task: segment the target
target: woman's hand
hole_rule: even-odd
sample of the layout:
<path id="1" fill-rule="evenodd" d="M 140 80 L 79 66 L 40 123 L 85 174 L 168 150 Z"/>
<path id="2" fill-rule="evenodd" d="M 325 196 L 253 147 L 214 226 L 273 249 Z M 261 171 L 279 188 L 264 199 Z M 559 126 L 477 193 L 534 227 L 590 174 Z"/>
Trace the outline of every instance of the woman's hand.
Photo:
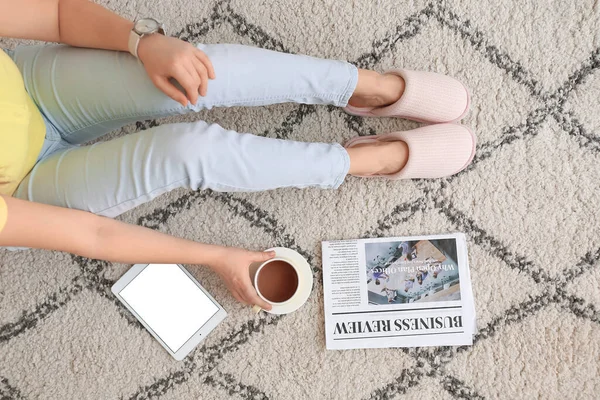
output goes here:
<path id="1" fill-rule="evenodd" d="M 263 309 L 268 310 L 272 309 L 271 305 L 259 297 L 250 279 L 249 268 L 252 263 L 259 262 L 261 263 L 275 257 L 275 252 L 254 252 L 238 248 L 224 248 L 224 252 L 218 260 L 214 262 L 210 266 L 224 281 L 228 289 L 238 301 L 248 305 L 257 305 Z"/>
<path id="2" fill-rule="evenodd" d="M 196 104 L 199 95 L 206 96 L 208 83 L 208 79 L 215 79 L 215 73 L 211 62 L 205 53 L 190 44 L 179 39 L 158 34 L 152 34 L 141 39 L 138 48 L 138 55 L 144 66 L 150 78 L 157 88 L 176 101 L 186 107 L 189 100 L 192 104 Z M 173 77 L 186 91 L 187 97 L 175 86 L 168 80 Z"/>

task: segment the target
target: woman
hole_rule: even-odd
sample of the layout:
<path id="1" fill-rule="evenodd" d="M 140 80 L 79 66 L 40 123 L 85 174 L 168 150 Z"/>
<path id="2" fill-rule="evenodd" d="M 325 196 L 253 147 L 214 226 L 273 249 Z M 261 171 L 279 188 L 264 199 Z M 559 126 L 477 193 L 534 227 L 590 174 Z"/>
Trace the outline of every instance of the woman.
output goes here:
<path id="1" fill-rule="evenodd" d="M 240 45 L 193 45 L 165 35 L 154 18 L 130 22 L 91 2 L 80 0 L 0 0 L 0 36 L 59 42 L 69 45 L 26 46 L 0 53 L 0 246 L 18 246 L 66 251 L 88 257 L 126 263 L 147 262 L 206 264 L 222 277 L 237 301 L 270 309 L 253 290 L 248 274 L 249 263 L 270 259 L 273 254 L 201 244 L 118 222 L 106 217 L 114 217 L 165 192 L 180 187 L 226 191 L 253 191 L 287 187 L 338 188 L 347 174 L 398 179 L 439 177 L 453 174 L 468 166 L 474 154 L 475 138 L 467 128 L 449 123 L 461 119 L 468 110 L 469 100 L 466 88 L 454 79 L 437 74 L 400 70 L 382 74 L 357 68 L 345 62 L 286 54 Z M 347 145 L 285 141 L 234 132 L 202 122 L 164 125 L 90 146 L 84 144 L 134 121 L 190 112 L 212 107 L 253 106 L 292 101 L 311 104 L 334 104 L 355 115 L 401 117 L 437 124 L 411 131 L 351 140 Z"/>

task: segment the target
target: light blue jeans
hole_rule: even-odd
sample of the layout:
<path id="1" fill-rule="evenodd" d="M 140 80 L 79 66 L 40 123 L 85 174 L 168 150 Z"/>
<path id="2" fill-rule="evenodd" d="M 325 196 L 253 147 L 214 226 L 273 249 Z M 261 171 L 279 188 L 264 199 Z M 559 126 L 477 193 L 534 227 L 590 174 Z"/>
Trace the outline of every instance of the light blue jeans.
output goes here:
<path id="1" fill-rule="evenodd" d="M 168 97 L 154 86 L 139 61 L 127 53 L 121 52 L 75 48 L 61 45 L 25 46 L 16 49 L 10 54 L 23 75 L 26 88 L 44 117 L 47 131 L 44 146 L 36 165 L 19 186 L 14 196 L 26 200 L 88 211 L 111 218 L 175 188 L 210 189 L 217 191 L 257 191 L 285 187 L 304 187 L 337 188 L 343 181 L 349 169 L 349 156 L 340 144 L 310 143 L 279 140 L 226 130 L 218 125 L 202 122 L 167 124 L 92 145 L 82 145 L 134 121 L 187 113 L 214 107 L 255 106 L 286 102 L 345 106 L 354 91 L 358 77 L 358 69 L 349 63 L 275 52 L 247 46 L 229 44 L 201 45 L 197 47 L 205 52 L 213 64 L 217 79 L 209 82 L 207 97 L 200 97 L 197 104 L 184 107 Z"/>

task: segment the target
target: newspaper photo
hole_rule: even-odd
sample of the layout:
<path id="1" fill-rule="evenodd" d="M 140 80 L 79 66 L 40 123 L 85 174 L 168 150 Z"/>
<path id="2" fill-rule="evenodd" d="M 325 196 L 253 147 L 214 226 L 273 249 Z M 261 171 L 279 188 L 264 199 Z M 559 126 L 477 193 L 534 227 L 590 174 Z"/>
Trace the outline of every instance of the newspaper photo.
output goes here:
<path id="1" fill-rule="evenodd" d="M 326 332 L 326 344 L 328 349 L 434 346 L 451 345 L 471 345 L 476 328 L 474 304 L 469 271 L 465 235 L 460 233 L 442 235 L 330 241 L 322 242 Z"/>

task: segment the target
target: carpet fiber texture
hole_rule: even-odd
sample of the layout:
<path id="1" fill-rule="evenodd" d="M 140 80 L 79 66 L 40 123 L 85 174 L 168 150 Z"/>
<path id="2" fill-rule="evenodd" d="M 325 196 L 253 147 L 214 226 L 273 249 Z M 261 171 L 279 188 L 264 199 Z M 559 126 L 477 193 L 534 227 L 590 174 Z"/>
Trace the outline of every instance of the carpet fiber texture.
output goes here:
<path id="1" fill-rule="evenodd" d="M 287 189 L 251 194 L 173 191 L 122 216 L 121 220 L 200 241 L 259 249 L 278 245 L 293 248 L 308 258 L 317 279 L 308 305 L 288 316 L 254 315 L 251 310 L 236 303 L 216 276 L 198 266 L 187 266 L 229 312 L 229 317 L 183 362 L 174 361 L 113 297 L 109 287 L 130 267 L 45 251 L 0 252 L 0 398 L 17 399 L 434 399 L 593 399 L 600 393 L 600 109 L 600 6 L 597 1 L 498 1 L 284 0 L 182 0 L 154 1 L 102 0 L 103 4 L 129 18 L 149 15 L 163 19 L 173 34 L 192 42 L 246 44 L 281 51 L 347 60 L 361 67 L 382 71 L 391 67 L 428 70 L 453 75 L 465 82 L 472 90 L 472 108 L 464 121 L 479 135 L 478 153 L 472 165 L 459 175 L 446 180 L 389 182 L 351 178 L 337 191 Z M 325 351 L 320 240 L 461 231 L 467 234 L 479 329 L 473 347 Z M 113 134 L 121 135 L 174 121 L 208 120 L 229 128 L 265 136 L 306 141 L 342 142 L 352 137 L 418 127 L 417 123 L 388 119 L 360 119 L 332 107 L 287 104 L 267 107 L 220 109 L 189 116 L 140 122 Z M 0 44 L 10 48 L 18 42 L 4 40 Z"/>

